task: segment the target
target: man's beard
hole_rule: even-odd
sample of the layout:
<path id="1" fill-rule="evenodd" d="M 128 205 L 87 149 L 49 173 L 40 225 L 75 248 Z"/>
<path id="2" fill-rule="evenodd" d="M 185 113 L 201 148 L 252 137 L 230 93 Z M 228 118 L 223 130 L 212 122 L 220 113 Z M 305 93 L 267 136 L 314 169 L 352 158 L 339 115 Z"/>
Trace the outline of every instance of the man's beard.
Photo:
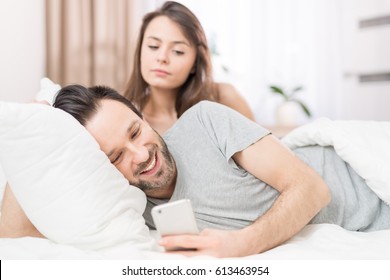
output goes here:
<path id="1" fill-rule="evenodd" d="M 176 169 L 175 162 L 172 156 L 169 151 L 167 146 L 163 139 L 158 135 L 161 146 L 162 147 L 161 152 L 163 158 L 160 159 L 161 163 L 164 158 L 165 162 L 165 169 L 160 169 L 156 175 L 155 178 L 161 179 L 157 181 L 149 181 L 141 180 L 134 182 L 129 181 L 130 184 L 136 186 L 145 192 L 152 192 L 160 190 L 165 188 L 171 186 L 176 178 Z M 157 149 L 158 151 L 158 145 L 155 149 L 149 150 L 149 158 L 154 157 Z M 144 168 L 140 168 L 141 170 Z"/>

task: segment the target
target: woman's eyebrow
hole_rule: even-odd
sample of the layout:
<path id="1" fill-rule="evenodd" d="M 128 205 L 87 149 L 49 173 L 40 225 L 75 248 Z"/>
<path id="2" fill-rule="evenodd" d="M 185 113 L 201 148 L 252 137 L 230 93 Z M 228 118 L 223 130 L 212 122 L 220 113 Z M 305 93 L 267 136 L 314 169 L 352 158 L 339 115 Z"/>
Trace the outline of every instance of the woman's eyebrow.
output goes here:
<path id="1" fill-rule="evenodd" d="M 145 39 L 152 39 L 157 41 L 161 41 L 159 42 L 163 41 L 159 38 L 154 36 L 149 36 Z"/>
<path id="2" fill-rule="evenodd" d="M 179 40 L 174 41 L 170 42 L 175 45 L 179 44 L 183 44 L 189 46 L 190 46 L 189 43 L 188 43 L 185 41 Z M 163 41 L 159 38 L 154 36 L 148 36 L 147 39 L 151 39 L 161 42 Z"/>

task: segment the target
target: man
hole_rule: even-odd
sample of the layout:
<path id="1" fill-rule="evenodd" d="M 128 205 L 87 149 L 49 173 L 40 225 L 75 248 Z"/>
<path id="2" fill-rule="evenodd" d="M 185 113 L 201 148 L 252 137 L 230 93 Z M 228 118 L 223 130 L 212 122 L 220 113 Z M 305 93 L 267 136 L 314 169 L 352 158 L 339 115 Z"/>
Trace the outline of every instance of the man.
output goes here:
<path id="1" fill-rule="evenodd" d="M 331 147 L 313 147 L 301 148 L 292 153 L 267 131 L 233 111 L 216 103 L 202 102 L 184 114 L 172 129 L 164 135 L 164 140 L 144 121 L 139 113 L 128 101 L 111 89 L 103 87 L 85 88 L 78 86 L 70 86 L 61 90 L 57 96 L 54 106 L 66 111 L 79 120 L 95 138 L 110 160 L 132 184 L 141 188 L 150 197 L 145 217 L 149 226 L 154 227 L 149 211 L 153 205 L 183 198 L 191 199 L 199 227 L 205 230 L 198 236 L 187 235 L 166 237 L 161 240 L 161 244 L 167 247 L 197 248 L 197 252 L 189 251 L 184 254 L 210 254 L 218 256 L 241 256 L 265 251 L 287 240 L 308 223 L 332 223 L 340 225 L 347 229 L 368 231 L 390 227 L 390 208 L 373 193 L 350 167 L 338 157 Z M 316 172 L 296 156 L 303 159 L 314 168 Z M 327 185 L 318 173 L 326 179 Z"/>
<path id="2" fill-rule="evenodd" d="M 216 103 L 202 102 L 186 112 L 164 136 L 165 144 L 161 137 L 144 121 L 132 104 L 111 89 L 103 87 L 86 88 L 79 86 L 70 86 L 62 89 L 57 96 L 54 106 L 63 109 L 75 117 L 92 134 L 111 161 L 132 184 L 141 188 L 150 197 L 149 208 L 145 213 L 147 223 L 153 226 L 148 212 L 152 205 L 182 198 L 191 199 L 199 227 L 203 230 L 199 236 L 188 235 L 164 237 L 159 243 L 167 248 L 175 247 L 196 248 L 196 251 L 182 251 L 187 255 L 208 254 L 220 257 L 241 256 L 262 252 L 280 244 L 298 232 L 306 223 L 334 223 L 351 230 L 376 230 L 390 227 L 390 208 L 381 201 L 355 172 L 337 156 L 332 148 L 314 147 L 302 148 L 295 151 L 296 155 L 286 148 L 267 131 L 233 111 Z M 300 157 L 317 170 L 310 168 Z M 327 185 L 317 172 L 323 176 Z"/>

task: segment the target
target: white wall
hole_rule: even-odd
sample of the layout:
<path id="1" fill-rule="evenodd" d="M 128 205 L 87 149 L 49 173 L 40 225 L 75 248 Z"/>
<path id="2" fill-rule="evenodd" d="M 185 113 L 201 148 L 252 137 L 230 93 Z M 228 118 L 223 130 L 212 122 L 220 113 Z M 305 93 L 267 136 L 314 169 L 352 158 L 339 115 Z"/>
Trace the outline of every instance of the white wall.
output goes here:
<path id="1" fill-rule="evenodd" d="M 289 86 L 304 85 L 306 89 L 300 96 L 313 109 L 315 117 L 321 117 L 390 120 L 390 111 L 387 106 L 390 102 L 390 83 L 382 83 L 358 86 L 354 73 L 375 71 L 375 68 L 390 71 L 390 54 L 388 50 L 390 29 L 389 25 L 376 29 L 368 29 L 361 32 L 356 30 L 356 20 L 390 12 L 390 0 L 241 0 L 212 0 L 208 1 L 188 0 L 178 0 L 193 10 L 200 19 L 207 32 L 217 32 L 217 46 L 221 55 L 220 63 L 230 68 L 230 74 L 225 76 L 225 80 L 233 83 L 248 100 L 260 122 L 265 124 L 273 122 L 274 100 L 268 89 L 270 83 L 284 82 Z M 44 0 L 0 0 L 0 100 L 25 102 L 32 100 L 39 87 L 39 80 L 45 75 L 45 43 Z M 160 5 L 165 0 L 150 0 L 144 2 L 151 9 Z"/>
<path id="2" fill-rule="evenodd" d="M 344 74 L 343 85 L 343 94 L 341 100 L 343 110 L 342 117 L 346 119 L 365 119 L 386 121 L 390 121 L 390 112 L 389 108 L 390 100 L 390 81 L 384 81 L 363 83 L 359 82 L 359 75 L 363 74 L 382 73 L 390 73 L 390 24 L 361 29 L 358 24 L 359 20 L 365 20 L 387 15 L 390 15 L 390 0 L 343 0 L 343 22 L 342 26 L 343 32 L 342 44 L 343 52 L 343 70 Z"/>
<path id="3" fill-rule="evenodd" d="M 263 124 L 271 124 L 275 121 L 274 112 L 279 100 L 269 92 L 268 85 L 277 84 L 289 89 L 301 84 L 305 89 L 299 96 L 313 110 L 314 118 L 325 117 L 336 119 L 353 119 L 390 120 L 390 82 L 363 84 L 356 83 L 356 74 L 363 72 L 390 71 L 390 24 L 377 29 L 357 30 L 358 20 L 383 15 L 390 14 L 390 0 L 211 0 L 207 1 L 191 0 L 177 0 L 190 8 L 198 16 L 209 38 L 211 33 L 215 34 L 221 60 L 231 71 L 224 80 L 233 83 L 248 100 L 258 121 Z"/>
<path id="4" fill-rule="evenodd" d="M 45 33 L 44 0 L 0 0 L 0 34 L 1 38 L 0 49 L 0 100 L 23 102 L 31 101 L 35 95 L 39 88 L 39 80 L 44 76 L 45 70 Z"/>
<path id="5" fill-rule="evenodd" d="M 333 118 L 339 118 L 341 109 L 332 101 L 340 95 L 342 74 L 340 61 L 341 51 L 339 43 L 340 33 L 340 27 L 339 20 L 341 15 L 340 0 L 220 0 L 201 1 L 193 0 L 178 0 L 193 10 L 200 20 L 209 38 L 211 33 L 215 34 L 221 62 L 230 69 L 229 73 L 224 79 L 216 76 L 217 80 L 233 83 L 245 97 L 252 108 L 258 123 L 271 125 L 275 123 L 275 113 L 277 106 L 281 103 L 281 98 L 270 92 L 269 85 L 279 85 L 288 91 L 298 86 L 303 86 L 304 91 L 300 92 L 298 97 L 308 105 L 315 117 L 327 116 Z M 300 123 L 307 121 L 302 113 Z"/>

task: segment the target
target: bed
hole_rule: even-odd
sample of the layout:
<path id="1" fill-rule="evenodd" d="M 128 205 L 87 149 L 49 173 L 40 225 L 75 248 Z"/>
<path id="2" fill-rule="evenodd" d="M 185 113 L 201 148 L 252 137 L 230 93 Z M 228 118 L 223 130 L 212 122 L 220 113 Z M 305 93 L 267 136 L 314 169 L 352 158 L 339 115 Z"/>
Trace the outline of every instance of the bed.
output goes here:
<path id="1" fill-rule="evenodd" d="M 347 231 L 336 225 L 324 224 L 317 225 L 308 225 L 298 234 L 288 241 L 281 245 L 264 253 L 248 256 L 244 259 L 275 260 L 386 260 L 390 260 L 390 230 L 367 233 L 355 232 Z M 140 250 L 126 243 L 101 250 L 84 250 L 74 246 L 59 244 L 47 239 L 24 237 L 26 238 L 8 239 L 0 239 L 0 259 L 5 260 L 100 260 L 146 259 L 153 260 L 191 259 L 192 258 L 179 255 L 166 254 L 161 252 Z M 201 258 L 211 258 L 208 255 Z"/>
<path id="2" fill-rule="evenodd" d="M 5 182 L 9 181 L 15 195 L 26 214 L 33 223 L 48 239 L 28 237 L 12 239 L 6 238 L 0 239 L 0 259 L 149 259 L 153 260 L 178 259 L 188 259 L 184 256 L 164 253 L 157 244 L 158 234 L 146 227 L 142 215 L 146 202 L 146 196 L 138 189 L 128 185 L 127 181 L 112 165 L 89 133 L 79 123 L 66 113 L 46 105 L 34 104 L 23 104 L 0 101 L 0 193 L 3 193 Z M 348 121 L 333 121 L 322 119 L 303 127 L 298 128 L 284 138 L 285 144 L 291 147 L 314 144 L 333 145 L 338 153 L 354 167 L 368 183 L 375 193 L 386 202 L 390 202 L 390 122 L 348 122 L 348 129 L 345 125 Z M 280 246 L 263 253 L 245 257 L 245 259 L 279 259 L 300 260 L 309 259 L 330 260 L 361 259 L 390 260 L 390 229 L 369 233 L 348 231 L 338 226 L 329 224 L 320 224 L 305 226 L 302 231 Z"/>

